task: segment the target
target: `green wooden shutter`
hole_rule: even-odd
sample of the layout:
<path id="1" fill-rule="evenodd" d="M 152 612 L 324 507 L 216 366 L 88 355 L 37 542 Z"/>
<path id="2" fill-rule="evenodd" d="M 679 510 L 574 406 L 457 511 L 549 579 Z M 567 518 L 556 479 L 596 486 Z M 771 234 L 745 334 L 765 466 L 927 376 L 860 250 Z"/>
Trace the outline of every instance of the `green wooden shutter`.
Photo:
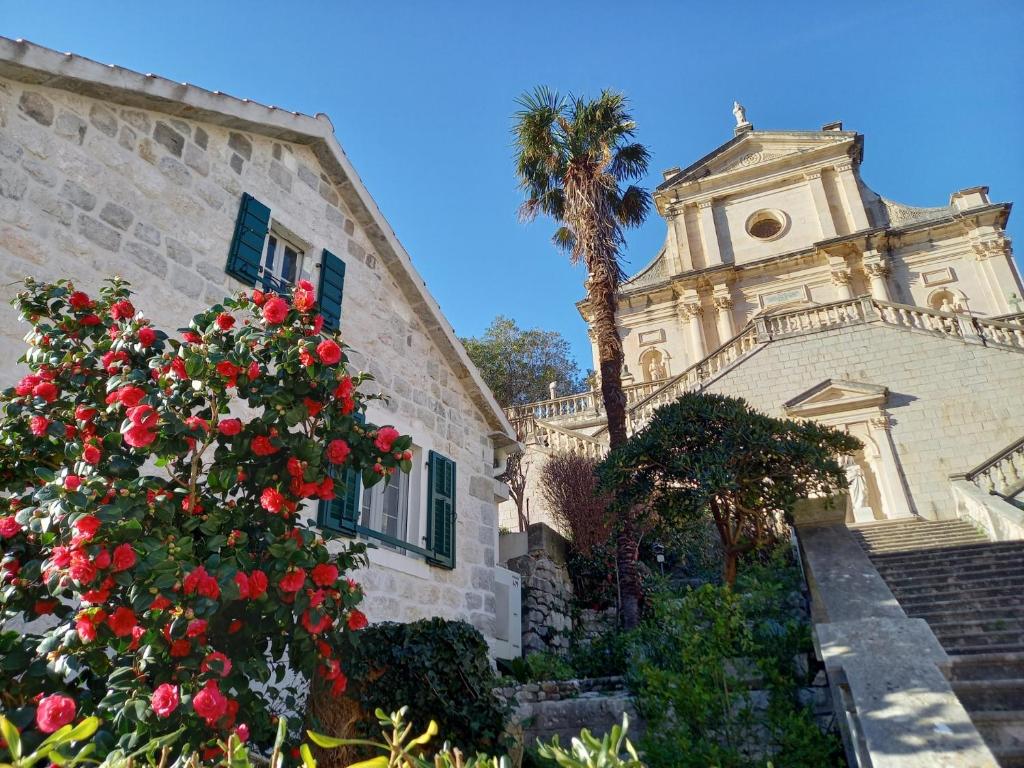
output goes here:
<path id="1" fill-rule="evenodd" d="M 347 535 L 355 535 L 361 512 L 360 506 L 362 485 L 360 472 L 352 467 L 343 470 L 343 478 L 344 488 L 336 487 L 338 494 L 335 499 L 328 501 L 320 500 L 318 514 L 318 521 L 321 528 L 340 532 Z M 361 424 L 365 423 L 365 416 L 358 412 L 354 417 L 357 422 Z"/>
<path id="2" fill-rule="evenodd" d="M 324 328 L 333 331 L 339 328 L 345 273 L 345 264 L 341 259 L 325 249 L 322 253 L 318 292 L 319 309 L 324 318 Z"/>
<path id="3" fill-rule="evenodd" d="M 247 285 L 254 286 L 259 278 L 259 271 L 265 240 L 269 229 L 270 209 L 247 193 L 243 193 L 236 225 L 229 252 L 226 268 L 226 272 Z"/>
<path id="4" fill-rule="evenodd" d="M 431 450 L 428 461 L 428 549 L 432 551 L 432 556 L 427 558 L 430 563 L 449 568 L 455 568 L 456 558 L 456 463 L 450 459 Z"/>

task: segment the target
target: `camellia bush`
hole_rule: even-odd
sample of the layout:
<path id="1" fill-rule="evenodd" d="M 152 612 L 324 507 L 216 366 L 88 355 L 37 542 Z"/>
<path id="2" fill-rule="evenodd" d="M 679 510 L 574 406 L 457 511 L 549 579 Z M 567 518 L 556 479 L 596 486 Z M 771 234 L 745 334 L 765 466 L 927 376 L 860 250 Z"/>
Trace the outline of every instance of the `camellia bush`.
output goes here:
<path id="1" fill-rule="evenodd" d="M 345 660 L 367 619 L 359 609 L 362 589 L 344 573 L 361 563 L 363 549 L 352 544 L 331 555 L 319 531 L 307 525 L 303 509 L 343 492 L 345 471 L 357 469 L 368 486 L 390 473 L 409 470 L 411 440 L 391 428 L 358 423 L 366 398 L 357 389 L 366 376 L 347 373 L 345 349 L 336 335 L 324 336 L 312 285 L 302 281 L 289 298 L 253 291 L 196 315 L 177 340 L 157 329 L 133 306 L 127 284 L 114 278 L 93 298 L 66 282 L 41 283 L 28 279 L 15 302 L 31 328 L 24 362 L 31 371 L 0 398 L 0 713 L 20 731 L 26 753 L 65 725 L 90 715 L 101 721 L 91 740 L 98 758 L 116 747 L 124 752 L 178 730 L 177 748 L 210 759 L 229 738 L 261 748 L 274 741 L 278 716 L 301 708 L 302 689 L 314 678 L 338 696 L 346 689 Z"/>

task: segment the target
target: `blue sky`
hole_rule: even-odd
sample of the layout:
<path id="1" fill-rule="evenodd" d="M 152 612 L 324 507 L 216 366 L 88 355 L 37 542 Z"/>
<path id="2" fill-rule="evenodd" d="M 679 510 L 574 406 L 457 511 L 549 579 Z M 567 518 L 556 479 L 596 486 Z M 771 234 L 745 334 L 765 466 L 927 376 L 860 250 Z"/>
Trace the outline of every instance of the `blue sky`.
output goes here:
<path id="1" fill-rule="evenodd" d="M 563 331 L 584 368 L 590 365 L 589 343 L 574 304 L 582 295 L 583 274 L 550 246 L 551 222 L 519 225 L 509 129 L 516 95 L 539 84 L 590 95 L 607 86 L 628 94 L 639 124 L 639 137 L 653 153 L 648 187 L 656 185 L 663 168 L 687 165 L 732 136 L 731 101 L 739 98 L 757 129 L 815 129 L 835 119 L 866 136 L 863 175 L 869 185 L 888 198 L 915 205 L 943 205 L 956 189 L 986 183 L 994 200 L 1024 202 L 1024 2 L 904 2 L 613 2 L 609 0 L 366 2 L 87 2 L 0 0 L 0 34 L 294 110 L 331 115 L 337 135 L 459 334 L 476 335 L 500 312 L 524 324 Z M 655 215 L 629 238 L 627 271 L 633 272 L 652 258 L 664 236 L 663 221 Z M 1011 218 L 1011 238 L 1024 230 L 1021 211 Z"/>

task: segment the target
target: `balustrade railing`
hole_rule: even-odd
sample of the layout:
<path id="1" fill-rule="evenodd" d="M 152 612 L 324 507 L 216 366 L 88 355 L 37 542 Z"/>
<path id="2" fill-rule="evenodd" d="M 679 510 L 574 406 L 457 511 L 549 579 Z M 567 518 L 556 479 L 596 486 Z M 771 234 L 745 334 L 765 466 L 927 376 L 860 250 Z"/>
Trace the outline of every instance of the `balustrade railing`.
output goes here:
<path id="1" fill-rule="evenodd" d="M 982 490 L 1008 498 L 1012 498 L 1024 490 L 1024 437 L 1023 437 L 965 474 L 964 478 L 971 482 Z"/>
<path id="2" fill-rule="evenodd" d="M 600 440 L 574 430 L 563 429 L 552 424 L 541 421 L 529 415 L 522 418 L 516 426 L 520 440 L 536 442 L 557 453 L 575 453 L 582 456 L 597 459 L 602 458 L 607 451 L 607 445 Z"/>
<path id="3" fill-rule="evenodd" d="M 864 295 L 855 299 L 814 306 L 756 318 L 735 337 L 678 375 L 661 381 L 645 382 L 624 387 L 627 403 L 627 429 L 631 434 L 642 428 L 658 408 L 673 401 L 686 392 L 696 389 L 763 343 L 836 327 L 875 322 L 980 344 L 1001 346 L 1024 350 L 1024 324 L 1007 317 L 982 319 L 963 314 L 875 300 Z M 600 392 L 586 392 L 508 409 L 509 418 L 517 428 L 528 423 L 554 447 L 573 444 L 573 449 L 586 455 L 598 455 L 596 445 L 603 451 L 607 425 L 603 426 L 589 436 L 572 430 L 555 427 L 550 421 L 579 421 L 602 416 Z M 1006 462 L 977 473 L 979 477 L 987 477 L 986 472 L 992 472 L 992 487 L 1005 487 L 1004 477 L 1024 485 L 1024 447 L 1023 439 Z"/>

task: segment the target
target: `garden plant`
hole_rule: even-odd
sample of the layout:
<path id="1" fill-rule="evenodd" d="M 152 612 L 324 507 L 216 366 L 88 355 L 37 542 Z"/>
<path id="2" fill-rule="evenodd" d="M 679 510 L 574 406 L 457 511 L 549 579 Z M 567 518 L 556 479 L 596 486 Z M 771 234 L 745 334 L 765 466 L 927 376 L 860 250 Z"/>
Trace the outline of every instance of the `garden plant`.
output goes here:
<path id="1" fill-rule="evenodd" d="M 91 761 L 114 751 L 127 755 L 161 737 L 174 737 L 176 753 L 214 760 L 231 740 L 265 750 L 275 739 L 282 715 L 301 711 L 306 683 L 316 676 L 335 696 L 346 690 L 345 660 L 365 623 L 360 585 L 345 575 L 362 560 L 361 546 L 339 544 L 330 550 L 308 514 L 317 502 L 341 493 L 345 471 L 359 470 L 367 487 L 393 471 L 409 470 L 411 440 L 390 427 L 358 423 L 367 398 L 358 391 L 366 376 L 347 372 L 345 348 L 336 334 L 324 334 L 313 286 L 302 280 L 289 297 L 259 292 L 239 295 L 196 315 L 175 339 L 153 326 L 133 304 L 127 284 L 115 278 L 91 297 L 66 281 L 49 284 L 28 280 L 15 300 L 28 330 L 27 374 L 0 398 L 0 704 L 8 752 L 17 731 L 18 752 L 27 756 L 75 722 L 88 723 Z"/>

